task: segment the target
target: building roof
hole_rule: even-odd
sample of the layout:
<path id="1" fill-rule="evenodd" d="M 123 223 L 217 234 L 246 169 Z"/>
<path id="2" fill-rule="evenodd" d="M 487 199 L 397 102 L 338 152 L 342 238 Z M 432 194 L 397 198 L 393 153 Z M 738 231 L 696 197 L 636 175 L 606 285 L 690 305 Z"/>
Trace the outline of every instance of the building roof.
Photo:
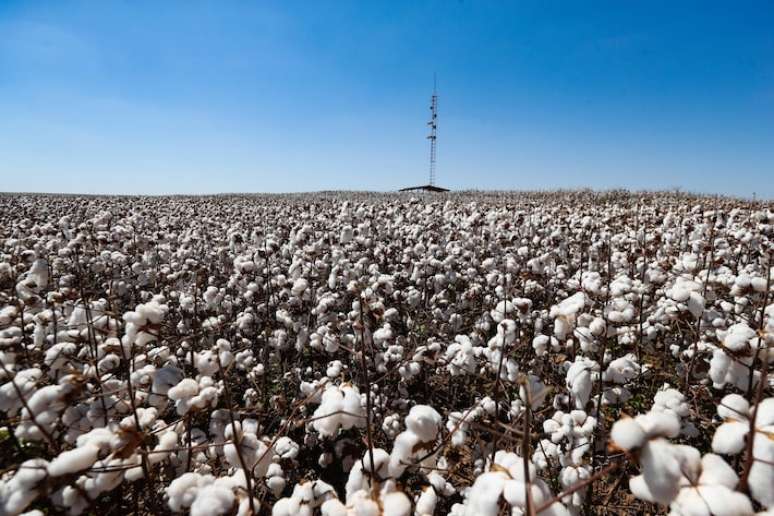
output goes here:
<path id="1" fill-rule="evenodd" d="M 398 190 L 401 192 L 421 191 L 432 192 L 438 192 L 436 193 L 448 192 L 449 190 L 444 188 L 433 185 L 427 185 L 417 186 L 405 188 Z"/>

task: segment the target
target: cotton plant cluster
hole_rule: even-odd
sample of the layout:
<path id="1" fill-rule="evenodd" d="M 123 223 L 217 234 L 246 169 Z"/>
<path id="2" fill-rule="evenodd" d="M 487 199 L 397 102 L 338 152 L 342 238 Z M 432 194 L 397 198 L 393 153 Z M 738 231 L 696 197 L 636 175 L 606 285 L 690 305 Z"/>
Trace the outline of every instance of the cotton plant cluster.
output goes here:
<path id="1" fill-rule="evenodd" d="M 265 196 L 158 197 L 0 196 L 0 515 L 53 513 L 84 514 L 118 510 L 142 514 L 385 516 L 602 514 L 614 507 L 629 514 L 720 515 L 774 514 L 774 204 L 681 193 L 578 192 L 406 194 L 330 193 Z"/>

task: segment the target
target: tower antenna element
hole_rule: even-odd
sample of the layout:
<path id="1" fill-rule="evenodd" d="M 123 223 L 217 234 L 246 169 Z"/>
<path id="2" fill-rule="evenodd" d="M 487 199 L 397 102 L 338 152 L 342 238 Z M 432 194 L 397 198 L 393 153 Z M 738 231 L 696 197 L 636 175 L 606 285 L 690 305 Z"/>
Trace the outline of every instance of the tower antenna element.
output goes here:
<path id="1" fill-rule="evenodd" d="M 434 72 L 434 82 L 433 93 L 431 99 L 431 104 L 430 108 L 431 112 L 431 117 L 427 124 L 430 128 L 430 133 L 427 137 L 430 141 L 429 186 L 435 186 L 436 174 L 436 162 L 437 130 L 437 101 L 438 97 L 437 92 L 437 82 L 436 75 Z"/>

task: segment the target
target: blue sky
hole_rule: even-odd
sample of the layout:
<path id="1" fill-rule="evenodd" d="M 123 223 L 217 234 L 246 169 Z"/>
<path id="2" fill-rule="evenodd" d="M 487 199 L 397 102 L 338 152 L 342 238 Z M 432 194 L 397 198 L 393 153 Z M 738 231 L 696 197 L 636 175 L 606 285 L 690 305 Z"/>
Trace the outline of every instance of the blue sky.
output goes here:
<path id="1" fill-rule="evenodd" d="M 439 76 L 438 184 L 452 188 L 533 189 L 588 187 L 672 188 L 774 198 L 774 6 L 771 2 L 551 1 L 422 0 L 362 1 L 35 1 L 0 0 L 0 191 L 50 191 L 96 193 L 186 193 L 307 191 L 329 189 L 389 190 L 426 181 L 428 150 L 425 134 L 433 72 Z"/>

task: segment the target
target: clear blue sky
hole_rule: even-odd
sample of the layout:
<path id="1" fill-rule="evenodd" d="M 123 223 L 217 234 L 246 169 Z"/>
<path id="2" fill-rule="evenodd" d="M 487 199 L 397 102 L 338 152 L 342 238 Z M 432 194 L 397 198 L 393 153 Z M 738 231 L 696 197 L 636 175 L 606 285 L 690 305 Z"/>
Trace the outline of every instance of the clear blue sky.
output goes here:
<path id="1" fill-rule="evenodd" d="M 434 70 L 439 82 L 438 183 L 451 188 L 524 189 L 567 187 L 673 188 L 774 198 L 774 4 L 770 1 L 458 1 L 454 0 L 328 1 L 22 1 L 0 0 L 0 191 L 51 191 L 101 193 L 195 193 L 353 189 L 388 190 L 426 181 L 428 151 L 425 126 Z"/>

